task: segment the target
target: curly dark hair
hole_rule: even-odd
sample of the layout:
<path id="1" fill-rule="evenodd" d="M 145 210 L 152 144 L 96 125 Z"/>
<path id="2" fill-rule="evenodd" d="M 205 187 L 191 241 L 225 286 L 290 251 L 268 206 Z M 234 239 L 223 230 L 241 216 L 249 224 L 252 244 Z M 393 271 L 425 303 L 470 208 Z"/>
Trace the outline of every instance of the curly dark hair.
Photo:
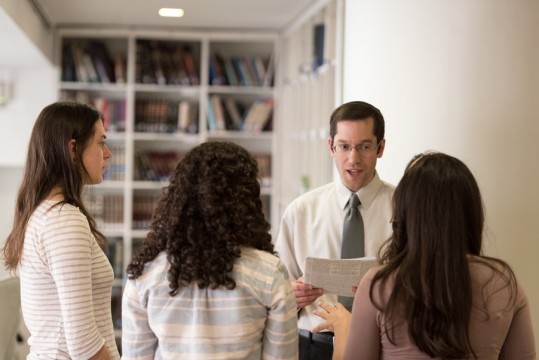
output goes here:
<path id="1" fill-rule="evenodd" d="M 250 247 L 274 254 L 274 249 L 269 232 L 270 226 L 263 213 L 258 175 L 257 161 L 241 146 L 228 142 L 206 142 L 195 147 L 180 161 L 170 179 L 170 185 L 166 187 L 153 215 L 151 229 L 140 250 L 127 267 L 127 274 L 130 279 L 135 279 L 142 274 L 146 263 L 155 259 L 160 252 L 165 251 L 171 266 L 168 275 L 171 296 L 175 296 L 181 286 L 187 286 L 195 280 L 199 288 L 215 288 L 222 286 L 233 290 L 237 284 L 229 275 L 237 258 L 241 257 L 241 247 Z"/>

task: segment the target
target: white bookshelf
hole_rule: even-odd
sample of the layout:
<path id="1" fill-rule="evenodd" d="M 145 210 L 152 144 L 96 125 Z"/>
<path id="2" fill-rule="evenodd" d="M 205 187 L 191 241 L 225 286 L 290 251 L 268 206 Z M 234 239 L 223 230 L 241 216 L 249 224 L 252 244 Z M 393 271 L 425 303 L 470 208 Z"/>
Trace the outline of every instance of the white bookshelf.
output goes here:
<path id="1" fill-rule="evenodd" d="M 279 74 L 277 82 L 279 107 L 278 109 L 279 131 L 276 135 L 276 141 L 282 153 L 288 155 L 279 157 L 273 175 L 274 182 L 280 184 L 274 203 L 275 207 L 274 213 L 279 219 L 287 205 L 301 193 L 331 181 L 333 177 L 333 164 L 327 148 L 327 141 L 329 134 L 329 117 L 334 108 L 341 103 L 342 27 L 343 0 L 320 0 L 299 19 L 282 32 L 280 39 Z M 319 24 L 324 24 L 324 38 L 323 65 L 313 68 L 314 46 L 314 27 Z"/>
<path id="2" fill-rule="evenodd" d="M 121 223 L 97 224 L 108 237 L 122 242 L 122 274 L 114 286 L 121 286 L 125 281 L 125 267 L 130 262 L 134 249 L 147 235 L 147 227 L 135 226 L 140 223 L 134 216 L 140 206 L 136 199 L 143 197 L 156 199 L 167 184 L 165 179 L 151 180 L 137 179 L 135 159 L 139 152 L 153 153 L 176 152 L 180 156 L 204 141 L 216 140 L 231 141 L 243 146 L 254 155 L 270 156 L 269 165 L 273 172 L 275 157 L 275 137 L 277 125 L 277 106 L 273 110 L 272 131 L 238 131 L 222 130 L 214 131 L 207 128 L 208 110 L 208 99 L 215 95 L 222 99 L 230 98 L 248 108 L 256 99 L 276 99 L 276 94 L 273 84 L 231 85 L 212 85 L 209 78 L 210 54 L 217 52 L 229 57 L 256 56 L 268 63 L 271 56 L 276 56 L 278 35 L 270 33 L 237 33 L 187 32 L 90 28 L 58 29 L 56 59 L 62 77 L 59 81 L 60 99 L 69 97 L 91 102 L 100 97 L 125 102 L 125 126 L 117 125 L 107 131 L 107 142 L 113 150 L 113 162 L 119 155 L 120 161 L 114 164 L 119 168 L 123 167 L 121 174 L 98 185 L 87 188 L 85 193 L 99 202 L 106 198 L 120 198 Z M 189 45 L 199 80 L 199 84 L 171 84 L 141 83 L 137 65 L 142 57 L 136 46 L 141 43 L 146 46 L 150 41 L 152 44 Z M 72 42 L 85 46 L 93 40 L 103 43 L 113 58 L 118 50 L 125 59 L 125 82 L 97 83 L 85 81 L 66 81 L 62 53 L 63 45 Z M 171 104 L 187 100 L 197 112 L 195 122 L 198 132 L 177 132 L 140 131 L 141 127 L 154 129 L 152 124 L 140 122 L 143 105 L 153 106 L 159 102 Z M 275 183 L 270 174 L 262 179 L 261 196 L 267 205 L 269 220 L 273 228 L 278 221 L 274 216 L 274 193 Z M 123 123 L 112 118 L 111 123 Z M 145 108 L 146 114 L 152 111 Z"/>

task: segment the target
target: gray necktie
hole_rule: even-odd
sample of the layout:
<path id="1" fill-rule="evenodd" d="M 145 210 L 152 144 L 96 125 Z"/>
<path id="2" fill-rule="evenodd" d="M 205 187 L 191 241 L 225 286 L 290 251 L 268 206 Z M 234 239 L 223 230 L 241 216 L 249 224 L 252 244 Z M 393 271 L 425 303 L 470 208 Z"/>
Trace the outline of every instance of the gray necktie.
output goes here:
<path id="1" fill-rule="evenodd" d="M 364 227 L 362 218 L 358 206 L 360 202 L 356 194 L 353 193 L 348 202 L 346 209 L 347 209 L 344 220 L 341 253 L 341 259 L 364 257 Z M 350 312 L 352 308 L 353 297 L 338 296 L 338 301 L 344 305 Z"/>

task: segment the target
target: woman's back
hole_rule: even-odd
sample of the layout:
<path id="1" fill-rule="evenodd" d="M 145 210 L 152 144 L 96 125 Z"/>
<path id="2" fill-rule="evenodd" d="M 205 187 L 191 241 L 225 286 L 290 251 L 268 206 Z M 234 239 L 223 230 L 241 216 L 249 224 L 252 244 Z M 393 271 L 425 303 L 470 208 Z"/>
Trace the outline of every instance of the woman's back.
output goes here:
<path id="1" fill-rule="evenodd" d="M 478 359 L 535 359 L 534 339 L 528 300 L 525 293 L 518 283 L 507 286 L 507 280 L 491 268 L 482 262 L 486 261 L 499 268 L 499 264 L 490 260 L 472 261 L 470 263 L 470 272 L 472 283 L 472 307 L 469 330 L 470 343 Z M 382 359 L 431 359 L 428 355 L 420 351 L 412 342 L 408 335 L 408 329 L 401 319 L 394 319 L 398 323 L 391 334 L 392 344 L 385 330 L 385 315 L 376 309 L 369 298 L 369 291 L 375 270 L 371 270 L 361 282 L 354 305 L 349 337 L 345 353 L 345 359 L 355 358 L 354 354 L 363 353 L 362 359 L 378 359 L 379 352 Z M 378 295 L 378 283 L 374 290 L 375 301 L 381 300 L 381 304 L 386 304 L 389 292 L 385 291 L 382 300 Z M 394 287 L 391 279 L 387 284 L 386 290 Z M 370 323 L 376 326 L 366 326 Z"/>
<path id="2" fill-rule="evenodd" d="M 230 275 L 236 282 L 236 287 L 230 290 L 221 286 L 216 289 L 200 288 L 195 284 L 185 287 L 181 287 L 175 296 L 168 295 L 170 290 L 167 275 L 170 265 L 163 251 L 155 260 L 147 264 L 142 275 L 134 280 L 129 280 L 125 290 L 123 308 L 137 317 L 123 317 L 123 358 L 128 359 L 147 354 L 140 351 L 140 343 L 146 343 L 149 354 L 156 354 L 156 359 L 174 358 L 193 359 L 241 358 L 246 359 L 276 358 L 280 359 L 295 358 L 297 353 L 297 340 L 296 308 L 290 285 L 288 274 L 278 258 L 267 252 L 243 247 L 241 257 L 237 260 Z M 133 354 L 130 342 L 137 343 L 139 351 Z M 151 330 L 143 328 L 148 322 Z"/>

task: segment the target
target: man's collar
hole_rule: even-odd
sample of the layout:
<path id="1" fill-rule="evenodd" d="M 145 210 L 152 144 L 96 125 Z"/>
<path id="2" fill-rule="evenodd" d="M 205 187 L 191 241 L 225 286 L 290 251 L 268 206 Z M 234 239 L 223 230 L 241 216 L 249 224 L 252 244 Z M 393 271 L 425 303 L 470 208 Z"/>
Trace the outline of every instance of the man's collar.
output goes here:
<path id="1" fill-rule="evenodd" d="M 376 170 L 373 179 L 365 186 L 357 191 L 356 193 L 364 209 L 368 209 L 370 205 L 373 201 L 380 188 L 383 184 Z M 335 182 L 339 205 L 343 210 L 345 209 L 349 199 L 352 192 L 343 184 L 341 179 L 339 177 Z"/>

